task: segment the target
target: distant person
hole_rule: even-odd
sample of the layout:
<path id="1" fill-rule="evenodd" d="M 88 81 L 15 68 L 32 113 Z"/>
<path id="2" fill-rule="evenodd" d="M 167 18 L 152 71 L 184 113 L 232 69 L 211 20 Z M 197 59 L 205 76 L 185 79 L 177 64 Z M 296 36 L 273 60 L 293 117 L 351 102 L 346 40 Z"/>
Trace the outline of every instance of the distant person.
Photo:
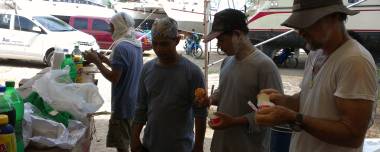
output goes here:
<path id="1" fill-rule="evenodd" d="M 250 41 L 248 35 L 248 29 L 245 14 L 238 10 L 232 9 L 226 9 L 215 14 L 211 32 L 204 38 L 204 42 L 208 42 L 215 38 L 218 40 L 217 45 L 228 57 L 224 59 L 221 67 L 219 79 L 219 87 L 211 97 L 212 104 L 218 107 L 216 115 L 220 118 L 220 122 L 216 123 L 209 123 L 210 127 L 215 130 L 213 136 L 211 144 L 211 152 L 270 152 L 270 128 L 262 127 L 258 126 L 253 119 L 256 113 L 246 104 L 250 101 L 257 105 L 257 96 L 261 89 L 270 88 L 275 88 L 282 91 L 282 84 L 279 72 L 272 60 L 261 51 L 253 46 Z"/>
<path id="2" fill-rule="evenodd" d="M 107 136 L 107 147 L 116 147 L 118 152 L 128 152 L 130 143 L 131 133 L 131 127 L 136 104 L 138 97 L 138 84 L 143 64 L 142 49 L 140 41 L 135 38 L 134 27 L 134 18 L 123 12 L 114 15 L 111 19 L 111 27 L 112 37 L 115 42 L 112 48 L 111 58 L 109 59 L 103 55 L 92 52 L 88 53 L 84 56 L 87 61 L 95 64 L 98 68 L 104 77 L 112 83 L 111 98 L 111 109 L 112 113 L 109 122 L 109 128 Z M 111 67 L 111 70 L 105 67 L 104 63 Z"/>
<path id="3" fill-rule="evenodd" d="M 291 141 L 290 152 L 361 152 L 363 148 L 363 143 L 367 130 L 373 121 L 377 95 L 377 77 L 376 72 L 377 68 L 373 58 L 369 52 L 359 43 L 350 37 L 345 28 L 345 22 L 348 15 L 356 15 L 358 11 L 349 10 L 345 5 L 344 7 L 342 0 L 295 0 L 293 6 L 293 10 L 292 14 L 282 25 L 293 28 L 305 39 L 311 49 L 306 64 L 303 79 L 300 85 L 302 91 L 292 96 L 283 95 L 280 91 L 270 89 L 260 91 L 270 95 L 270 100 L 276 104 L 276 106 L 259 110 L 254 119 L 259 125 L 270 126 L 287 123 L 290 123 L 294 131 Z"/>
<path id="4" fill-rule="evenodd" d="M 176 21 L 169 17 L 165 17 L 154 22 L 152 28 L 152 39 L 153 49 L 158 57 L 148 62 L 144 66 L 140 80 L 139 95 L 139 99 L 133 125 L 133 130 L 132 151 L 137 152 L 141 151 L 162 152 L 203 152 L 203 147 L 206 124 L 207 111 L 206 107 L 200 107 L 196 105 L 195 98 L 195 89 L 205 87 L 203 75 L 199 67 L 177 53 L 176 48 L 180 40 L 178 33 L 178 26 Z M 141 131 L 144 125 L 146 125 L 144 132 L 143 142 L 140 141 L 140 137 Z M 195 123 L 195 137 L 193 130 Z"/>

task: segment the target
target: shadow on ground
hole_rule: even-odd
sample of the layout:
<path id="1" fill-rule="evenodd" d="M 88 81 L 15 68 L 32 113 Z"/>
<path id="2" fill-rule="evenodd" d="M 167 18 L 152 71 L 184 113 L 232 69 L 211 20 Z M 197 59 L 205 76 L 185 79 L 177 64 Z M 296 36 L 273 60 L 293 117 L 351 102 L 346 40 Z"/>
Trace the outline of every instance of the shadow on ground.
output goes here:
<path id="1" fill-rule="evenodd" d="M 48 66 L 46 66 L 46 65 L 41 62 L 35 61 L 20 60 L 10 59 L 0 59 L 0 65 L 3 66 L 19 67 L 34 68 L 42 69 Z"/>

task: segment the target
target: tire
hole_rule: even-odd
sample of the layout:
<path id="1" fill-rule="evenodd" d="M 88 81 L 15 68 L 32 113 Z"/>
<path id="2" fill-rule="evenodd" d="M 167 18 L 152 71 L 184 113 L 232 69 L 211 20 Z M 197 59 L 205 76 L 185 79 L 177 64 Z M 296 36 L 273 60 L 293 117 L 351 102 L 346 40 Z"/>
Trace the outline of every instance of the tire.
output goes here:
<path id="1" fill-rule="evenodd" d="M 293 55 L 290 56 L 285 60 L 284 65 L 285 67 L 290 68 L 297 68 L 298 64 L 298 58 L 297 58 Z"/>
<path id="2" fill-rule="evenodd" d="M 225 55 L 225 51 L 224 53 L 221 49 L 217 48 L 217 54 L 221 55 Z"/>
<path id="3" fill-rule="evenodd" d="M 51 48 L 47 50 L 44 57 L 43 62 L 44 60 L 45 65 L 50 66 L 51 66 L 51 61 L 54 51 L 54 50 L 55 49 Z"/>
<path id="4" fill-rule="evenodd" d="M 203 53 L 203 51 L 201 47 L 196 47 L 198 48 L 193 49 L 192 54 L 195 58 L 201 58 L 201 57 Z"/>

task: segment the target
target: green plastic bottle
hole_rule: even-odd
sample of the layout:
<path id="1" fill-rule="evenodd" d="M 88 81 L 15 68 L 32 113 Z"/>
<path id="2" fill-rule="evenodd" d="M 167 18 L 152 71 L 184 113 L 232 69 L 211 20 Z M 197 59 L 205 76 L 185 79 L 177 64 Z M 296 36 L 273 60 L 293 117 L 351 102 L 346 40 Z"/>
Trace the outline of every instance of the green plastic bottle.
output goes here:
<path id="1" fill-rule="evenodd" d="M 24 147 L 22 130 L 22 126 L 24 111 L 24 104 L 23 99 L 21 96 L 14 87 L 15 86 L 15 82 L 13 81 L 6 81 L 5 84 L 6 84 L 6 88 L 4 96 L 10 99 L 11 103 L 15 110 L 16 115 L 16 119 L 15 126 L 14 125 L 15 130 L 17 146 L 17 152 L 22 152 L 24 151 Z"/>
<path id="2" fill-rule="evenodd" d="M 61 65 L 61 69 L 66 68 L 64 67 L 69 66 L 70 68 L 69 74 L 72 81 L 75 82 L 77 75 L 76 65 L 75 64 L 72 58 L 71 54 L 67 54 L 66 53 L 65 58 L 62 64 Z"/>
<path id="3" fill-rule="evenodd" d="M 0 85 L 0 114 L 4 114 L 8 116 L 9 124 L 12 124 L 10 125 L 15 126 L 16 116 L 15 110 L 12 105 L 10 99 L 6 96 L 5 95 L 5 87 Z"/>

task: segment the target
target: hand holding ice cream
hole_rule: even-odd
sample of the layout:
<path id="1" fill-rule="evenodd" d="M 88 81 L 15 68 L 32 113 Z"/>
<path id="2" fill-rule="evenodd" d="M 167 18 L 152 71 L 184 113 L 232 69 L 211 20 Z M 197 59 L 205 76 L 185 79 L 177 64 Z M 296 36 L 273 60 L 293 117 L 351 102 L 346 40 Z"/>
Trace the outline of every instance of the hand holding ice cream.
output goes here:
<path id="1" fill-rule="evenodd" d="M 210 101 L 207 95 L 207 93 L 205 89 L 203 88 L 197 88 L 194 93 L 195 97 L 195 101 L 198 106 L 208 106 L 210 105 Z"/>

